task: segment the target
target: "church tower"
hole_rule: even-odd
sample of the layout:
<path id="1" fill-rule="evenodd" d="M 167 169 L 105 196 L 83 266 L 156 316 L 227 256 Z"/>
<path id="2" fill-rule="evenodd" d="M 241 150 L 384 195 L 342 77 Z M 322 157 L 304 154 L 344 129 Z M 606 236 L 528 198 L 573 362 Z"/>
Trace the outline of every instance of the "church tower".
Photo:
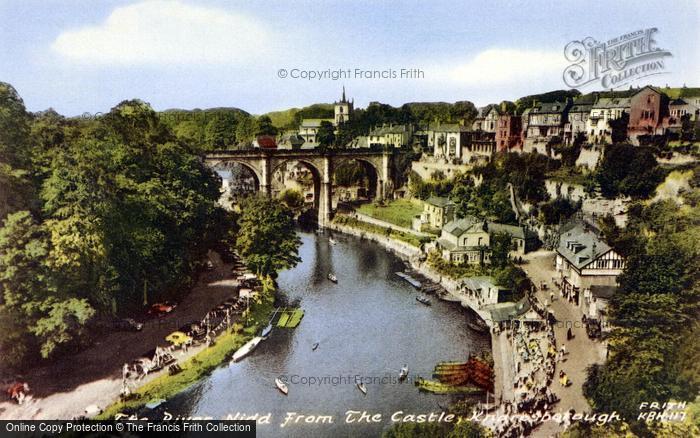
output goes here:
<path id="1" fill-rule="evenodd" d="M 342 96 L 340 102 L 335 102 L 334 107 L 334 124 L 337 126 L 350 120 L 354 106 L 354 100 L 349 102 L 346 98 L 345 89 L 343 85 Z"/>

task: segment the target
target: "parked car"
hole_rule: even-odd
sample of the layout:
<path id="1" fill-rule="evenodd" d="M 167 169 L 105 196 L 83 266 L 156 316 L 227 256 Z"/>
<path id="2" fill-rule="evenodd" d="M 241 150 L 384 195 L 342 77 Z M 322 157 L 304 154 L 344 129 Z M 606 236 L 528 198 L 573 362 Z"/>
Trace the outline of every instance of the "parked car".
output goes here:
<path id="1" fill-rule="evenodd" d="M 176 308 L 176 304 L 168 302 L 162 303 L 156 303 L 151 306 L 148 313 L 152 315 L 162 315 L 167 314 L 171 312 Z"/>
<path id="2" fill-rule="evenodd" d="M 120 319 L 116 320 L 114 324 L 114 328 L 119 331 L 141 331 L 143 328 L 143 324 L 138 322 L 131 318 Z"/>

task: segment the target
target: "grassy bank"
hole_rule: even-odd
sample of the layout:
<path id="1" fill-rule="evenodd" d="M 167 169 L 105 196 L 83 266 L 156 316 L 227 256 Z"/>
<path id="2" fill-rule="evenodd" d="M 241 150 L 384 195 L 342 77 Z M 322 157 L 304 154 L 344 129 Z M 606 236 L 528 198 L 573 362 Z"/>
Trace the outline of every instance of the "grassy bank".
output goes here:
<path id="1" fill-rule="evenodd" d="M 361 205 L 357 210 L 359 213 L 364 214 L 373 218 L 394 224 L 401 227 L 410 228 L 412 224 L 413 217 L 421 213 L 422 207 L 419 201 L 408 199 L 398 199 L 386 203 L 383 205 L 374 203 Z"/>
<path id="2" fill-rule="evenodd" d="M 215 344 L 203 350 L 180 364 L 182 371 L 175 375 L 163 374 L 135 390 L 127 400 L 121 400 L 109 406 L 98 418 L 103 419 L 113 418 L 117 414 L 130 412 L 140 408 L 152 400 L 169 399 L 192 385 L 211 372 L 221 364 L 227 361 L 234 352 L 261 330 L 267 323 L 274 306 L 274 299 L 275 289 L 272 281 L 267 279 L 263 281 L 263 291 L 256 301 L 251 301 L 251 308 L 250 317 L 247 324 L 245 311 L 242 317 L 242 324 L 236 324 L 217 338 Z"/>
<path id="3" fill-rule="evenodd" d="M 381 235 L 404 242 L 416 247 L 420 247 L 422 243 L 428 242 L 431 238 L 415 236 L 416 235 L 400 231 L 389 228 L 367 223 L 351 217 L 342 215 L 337 215 L 332 221 L 337 224 L 347 226 L 359 230 Z"/>

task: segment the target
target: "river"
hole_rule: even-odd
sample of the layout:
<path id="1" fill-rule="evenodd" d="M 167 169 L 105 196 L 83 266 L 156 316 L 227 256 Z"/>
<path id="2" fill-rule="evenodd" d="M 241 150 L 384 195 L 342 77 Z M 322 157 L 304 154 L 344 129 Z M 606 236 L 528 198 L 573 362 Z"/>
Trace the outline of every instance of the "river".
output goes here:
<path id="1" fill-rule="evenodd" d="M 270 425 L 258 424 L 258 436 L 377 436 L 392 424 L 391 415 L 399 411 L 409 414 L 440 413 L 450 402 L 450 396 L 419 392 L 411 381 L 398 383 L 398 370 L 405 364 L 410 368 L 410 377 L 420 376 L 430 377 L 436 362 L 444 360 L 465 360 L 469 354 L 490 350 L 488 335 L 477 334 L 468 328 L 466 311 L 457 304 L 431 298 L 432 307 L 416 302 L 416 289 L 393 273 L 405 269 L 404 262 L 375 243 L 335 234 L 336 245 L 331 245 L 328 235 L 300 232 L 302 261 L 293 269 L 279 273 L 278 283 L 285 301 L 305 309 L 305 316 L 297 329 L 278 329 L 249 356 L 237 364 L 220 367 L 208 377 L 158 408 L 154 416 L 165 411 L 176 416 L 207 416 L 223 418 L 230 414 L 270 414 Z M 332 424 L 307 424 L 308 417 L 281 428 L 289 411 L 303 415 L 332 416 Z M 346 424 L 347 410 L 364 411 L 372 415 L 381 414 L 381 421 L 374 423 Z M 274 378 L 285 375 L 289 388 L 289 396 L 284 396 L 275 387 Z M 363 396 L 354 383 L 354 375 L 360 375 L 366 383 L 367 394 Z M 329 272 L 337 274 L 338 285 L 326 280 Z M 312 378 L 326 380 L 320 384 L 310 384 Z M 313 343 L 320 343 L 314 352 Z"/>

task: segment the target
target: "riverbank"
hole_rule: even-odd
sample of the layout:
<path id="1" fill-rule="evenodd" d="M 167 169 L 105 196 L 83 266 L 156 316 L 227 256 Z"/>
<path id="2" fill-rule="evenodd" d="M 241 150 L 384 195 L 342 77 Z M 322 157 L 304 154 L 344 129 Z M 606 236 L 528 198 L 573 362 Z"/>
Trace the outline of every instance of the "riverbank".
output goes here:
<path id="1" fill-rule="evenodd" d="M 93 345 L 75 354 L 56 359 L 50 363 L 26 370 L 18 378 L 28 382 L 32 390 L 22 406 L 10 400 L 0 401 L 0 419 L 32 419 L 36 420 L 67 419 L 85 415 L 85 407 L 92 406 L 103 408 L 118 399 L 122 388 L 122 365 L 139 357 L 156 345 L 162 345 L 166 336 L 189 321 L 198 320 L 215 306 L 233 295 L 238 284 L 232 272 L 233 265 L 222 261 L 218 254 L 211 252 L 209 258 L 215 266 L 213 270 L 202 273 L 197 283 L 183 299 L 174 311 L 162 317 L 146 319 L 141 332 L 116 332 L 97 339 Z M 176 358 L 183 362 L 201 351 L 205 346 L 197 346 L 185 352 L 176 352 Z M 138 381 L 138 385 L 144 385 L 158 377 L 160 373 L 153 373 Z"/>
<path id="2" fill-rule="evenodd" d="M 552 326 L 548 324 L 544 318 L 533 311 L 528 313 L 529 322 L 534 325 L 529 328 L 522 324 L 516 326 L 510 323 L 503 326 L 492 318 L 491 311 L 482 307 L 476 295 L 467 293 L 461 281 L 439 273 L 428 264 L 426 256 L 417 248 L 412 248 L 388 236 L 348 227 L 346 222 L 343 226 L 332 223 L 329 228 L 376 242 L 403 258 L 411 268 L 433 282 L 442 286 L 447 293 L 439 298 L 449 301 L 457 302 L 479 315 L 489 328 L 492 354 L 494 362 L 496 413 L 504 416 L 505 420 L 484 424 L 499 433 L 513 432 L 518 433 L 540 426 L 538 423 L 522 423 L 508 416 L 512 414 L 534 412 L 538 410 L 551 410 L 556 399 L 550 388 L 554 375 L 556 364 L 554 353 L 557 347 Z M 547 433 L 555 433 L 561 431 L 561 425 L 554 423 L 547 423 Z M 533 353 L 535 359 L 527 358 Z M 533 349 L 530 353 L 524 352 Z"/>
<path id="3" fill-rule="evenodd" d="M 261 331 L 267 323 L 274 308 L 275 294 L 276 290 L 271 279 L 264 279 L 262 289 L 257 298 L 250 304 L 250 308 L 244 312 L 242 316 L 247 322 L 243 324 L 234 322 L 214 339 L 213 345 L 203 347 L 185 360 L 178 362 L 181 369 L 177 374 L 168 374 L 166 370 L 162 370 L 157 377 L 145 384 L 135 389 L 129 397 L 118 401 L 109 406 L 98 418 L 103 419 L 109 419 L 121 414 L 133 412 L 150 402 L 169 399 L 181 392 L 207 375 L 222 364 L 227 362 L 235 351 Z"/>

